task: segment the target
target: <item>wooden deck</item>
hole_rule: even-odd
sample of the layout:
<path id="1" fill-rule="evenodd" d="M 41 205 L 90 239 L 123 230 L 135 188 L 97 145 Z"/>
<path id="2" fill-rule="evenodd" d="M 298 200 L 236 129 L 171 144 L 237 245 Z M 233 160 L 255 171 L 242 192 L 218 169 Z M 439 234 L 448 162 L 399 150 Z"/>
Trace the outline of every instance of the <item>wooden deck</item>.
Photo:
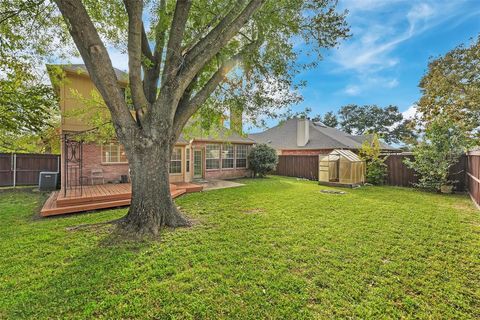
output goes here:
<path id="1" fill-rule="evenodd" d="M 131 184 L 107 184 L 103 185 L 83 186 L 81 193 L 79 189 L 69 189 L 65 195 L 63 191 L 56 191 L 52 193 L 45 203 L 40 212 L 41 216 L 47 216 L 88 211 L 100 209 L 112 208 L 130 205 L 131 199 Z M 170 191 L 173 199 L 185 193 L 202 191 L 203 186 L 190 183 L 177 183 L 175 184 L 170 184 Z"/>

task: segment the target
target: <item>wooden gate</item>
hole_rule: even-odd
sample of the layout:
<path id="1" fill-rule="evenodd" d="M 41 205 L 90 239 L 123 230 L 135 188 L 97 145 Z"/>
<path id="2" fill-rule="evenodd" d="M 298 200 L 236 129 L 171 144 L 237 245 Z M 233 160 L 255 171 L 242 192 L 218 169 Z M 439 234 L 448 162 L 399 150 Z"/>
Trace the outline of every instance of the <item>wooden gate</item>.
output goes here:
<path id="1" fill-rule="evenodd" d="M 470 152 L 467 156 L 468 157 L 467 164 L 467 184 L 469 193 L 472 199 L 478 207 L 480 204 L 480 151 Z"/>
<path id="2" fill-rule="evenodd" d="M 58 172 L 60 171 L 60 155 L 42 154 L 10 154 L 0 153 L 0 186 L 38 185 L 39 179 L 39 173 L 43 171 Z"/>
<path id="3" fill-rule="evenodd" d="M 274 174 L 293 177 L 303 178 L 311 180 L 318 180 L 319 160 L 318 155 L 280 155 L 278 164 L 276 170 Z"/>

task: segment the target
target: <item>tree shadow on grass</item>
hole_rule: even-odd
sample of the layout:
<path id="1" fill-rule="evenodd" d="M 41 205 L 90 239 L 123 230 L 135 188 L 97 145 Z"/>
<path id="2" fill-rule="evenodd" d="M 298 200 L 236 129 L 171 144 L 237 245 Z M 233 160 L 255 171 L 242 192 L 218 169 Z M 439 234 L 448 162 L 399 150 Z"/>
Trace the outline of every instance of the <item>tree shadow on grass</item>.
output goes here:
<path id="1" fill-rule="evenodd" d="M 72 244 L 82 246 L 73 248 L 71 246 L 59 247 L 54 257 L 49 256 L 50 261 L 44 267 L 49 268 L 48 272 L 42 271 L 42 278 L 36 283 L 32 284 L 27 288 L 21 288 L 17 298 L 6 316 L 13 318 L 22 317 L 49 318 L 55 315 L 61 317 L 74 314 L 81 317 L 95 317 L 96 310 L 113 308 L 112 303 L 118 302 L 123 285 L 133 281 L 139 269 L 136 261 L 147 251 L 158 246 L 158 240 L 150 239 L 139 240 L 126 238 L 115 231 L 115 227 L 110 225 L 88 231 L 84 230 L 72 232 L 67 231 L 66 238 L 81 238 Z"/>

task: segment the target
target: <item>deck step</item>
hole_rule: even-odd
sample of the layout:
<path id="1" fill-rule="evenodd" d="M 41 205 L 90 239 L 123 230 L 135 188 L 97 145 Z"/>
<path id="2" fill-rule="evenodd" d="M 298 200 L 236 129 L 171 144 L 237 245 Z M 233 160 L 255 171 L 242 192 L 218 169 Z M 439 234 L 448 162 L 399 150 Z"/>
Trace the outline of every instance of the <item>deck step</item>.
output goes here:
<path id="1" fill-rule="evenodd" d="M 61 191 L 56 191 L 52 193 L 45 203 L 40 213 L 43 216 L 48 216 L 79 212 L 90 211 L 100 209 L 112 208 L 131 205 L 131 189 L 130 185 L 99 185 L 97 186 L 86 186 L 81 195 L 69 193 L 66 198 Z M 170 184 L 170 190 L 172 198 L 178 197 L 186 193 L 192 192 L 201 191 L 203 187 L 197 185 L 184 183 L 178 185 Z"/>
<path id="2" fill-rule="evenodd" d="M 63 214 L 69 213 L 80 212 L 95 210 L 99 209 L 112 208 L 130 205 L 131 199 L 126 199 L 124 200 L 110 201 L 85 204 L 65 207 L 45 208 L 40 211 L 41 216 L 47 216 Z"/>
<path id="3" fill-rule="evenodd" d="M 185 189 L 178 189 L 174 190 L 171 190 L 171 196 L 173 199 L 183 194 L 187 193 L 187 190 Z"/>

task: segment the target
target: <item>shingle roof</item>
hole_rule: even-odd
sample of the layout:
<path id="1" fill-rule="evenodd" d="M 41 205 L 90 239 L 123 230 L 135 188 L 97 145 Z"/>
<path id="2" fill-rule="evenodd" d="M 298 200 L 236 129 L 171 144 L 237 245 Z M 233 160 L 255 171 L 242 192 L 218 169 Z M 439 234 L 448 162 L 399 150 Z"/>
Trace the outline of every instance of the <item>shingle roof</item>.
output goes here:
<path id="1" fill-rule="evenodd" d="M 309 141 L 305 146 L 297 147 L 297 125 L 298 119 L 294 118 L 286 121 L 261 133 L 251 134 L 248 137 L 258 143 L 265 143 L 276 149 L 359 149 L 364 141 L 370 137 L 368 135 L 358 136 L 353 136 L 343 132 L 335 128 L 328 127 L 320 123 L 309 122 Z M 382 149 L 393 150 L 397 150 L 383 143 L 382 144 Z"/>
<path id="2" fill-rule="evenodd" d="M 200 141 L 221 142 L 240 143 L 249 143 L 253 144 L 256 142 L 251 139 L 245 136 L 243 136 L 225 128 L 216 128 L 214 133 L 208 132 L 203 133 L 201 132 L 196 132 L 189 136 L 182 133 L 178 141 L 185 141 L 189 140 Z"/>
<path id="3" fill-rule="evenodd" d="M 83 64 L 59 64 L 55 65 L 47 65 L 47 68 L 52 67 L 59 67 L 66 71 L 74 73 L 84 74 L 89 75 L 88 71 L 85 65 Z M 128 73 L 116 68 L 113 68 L 115 72 L 118 81 L 127 82 L 128 82 Z"/>

